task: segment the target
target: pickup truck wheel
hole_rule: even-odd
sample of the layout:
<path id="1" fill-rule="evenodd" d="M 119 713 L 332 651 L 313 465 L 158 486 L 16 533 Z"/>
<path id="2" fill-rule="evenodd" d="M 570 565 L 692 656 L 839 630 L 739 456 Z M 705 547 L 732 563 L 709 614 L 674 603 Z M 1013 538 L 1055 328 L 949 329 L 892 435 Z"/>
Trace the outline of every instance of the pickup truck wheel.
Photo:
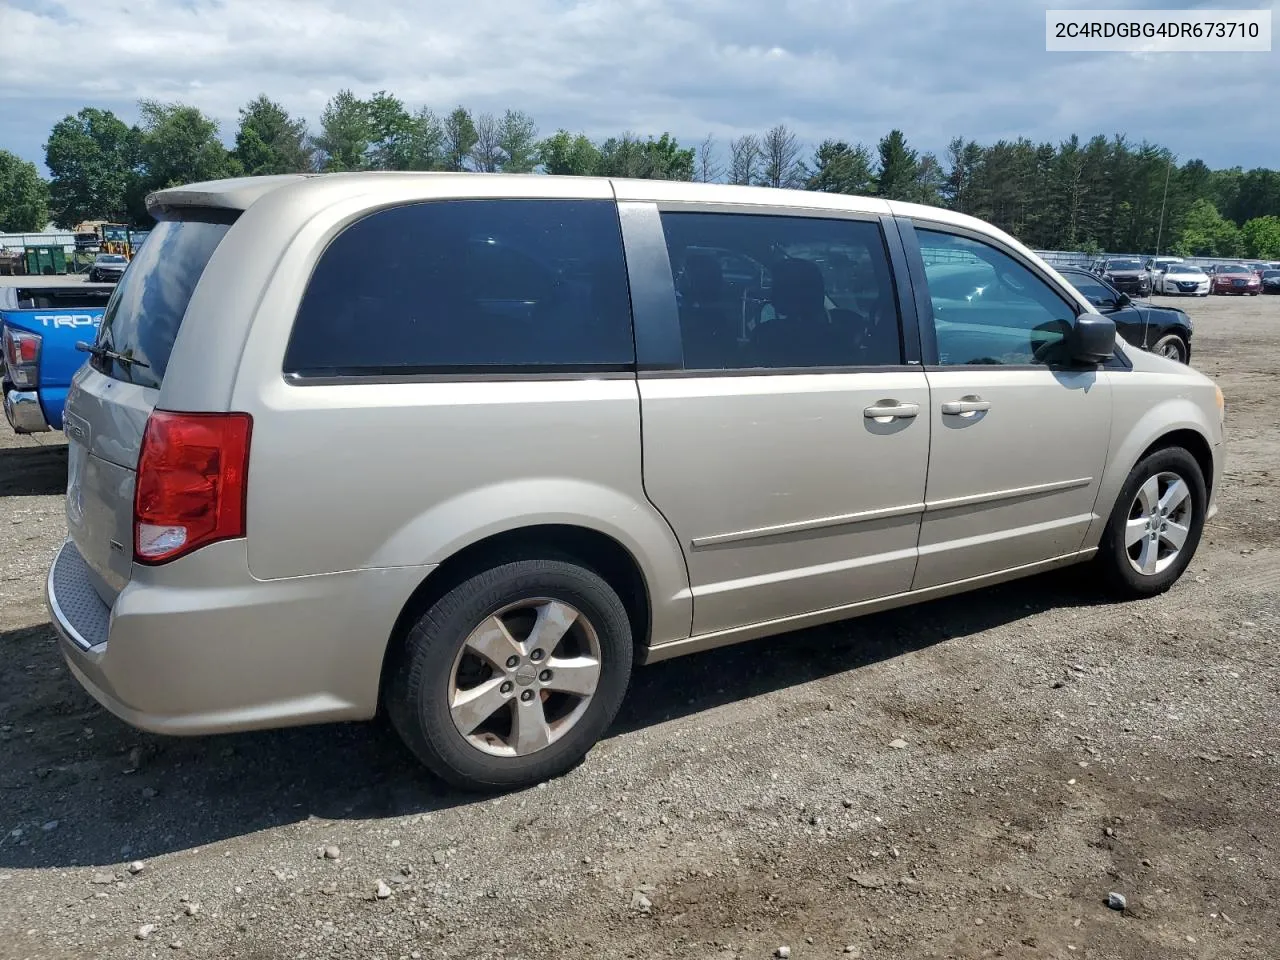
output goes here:
<path id="1" fill-rule="evenodd" d="M 1181 363 L 1187 363 L 1187 346 L 1183 339 L 1177 334 L 1169 334 L 1157 341 L 1152 348 L 1152 352 L 1177 361 Z"/>
<path id="2" fill-rule="evenodd" d="M 1155 451 L 1134 467 L 1117 499 L 1100 542 L 1098 560 L 1106 585 L 1118 596 L 1133 598 L 1150 596 L 1164 592 L 1179 578 L 1190 562 L 1201 538 L 1207 506 L 1207 494 L 1203 474 L 1196 460 L 1184 448 L 1172 447 Z"/>
<path id="3" fill-rule="evenodd" d="M 629 680 L 634 650 L 626 608 L 612 588 L 594 572 L 570 562 L 555 560 L 524 560 L 502 564 L 465 580 L 432 605 L 410 630 L 389 676 L 385 699 L 388 718 L 410 749 L 435 775 L 459 788 L 488 791 L 527 787 L 562 774 L 577 764 L 608 728 L 622 702 Z"/>

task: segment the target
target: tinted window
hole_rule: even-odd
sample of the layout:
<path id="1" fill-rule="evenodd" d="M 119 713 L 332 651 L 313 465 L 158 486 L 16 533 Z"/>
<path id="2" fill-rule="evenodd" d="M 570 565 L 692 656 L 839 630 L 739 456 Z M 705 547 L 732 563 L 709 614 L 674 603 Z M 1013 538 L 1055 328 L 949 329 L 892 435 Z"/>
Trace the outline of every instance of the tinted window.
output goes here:
<path id="1" fill-rule="evenodd" d="M 229 228 L 228 224 L 186 220 L 160 222 L 151 233 L 149 243 L 137 253 L 108 302 L 99 331 L 98 344 L 137 362 L 131 363 L 106 359 L 94 359 L 95 367 L 116 378 L 151 387 L 159 387 L 181 324 L 195 287 L 211 255 Z"/>
<path id="2" fill-rule="evenodd" d="M 610 201 L 546 200 L 458 200 L 413 204 L 371 214 L 345 229 L 322 254 L 299 309 L 285 358 L 285 372 L 307 375 L 353 375 L 483 371 L 614 370 L 632 368 L 634 361 L 629 298 L 616 208 Z"/>
<path id="3" fill-rule="evenodd" d="M 1116 294 L 1107 286 L 1096 278 L 1089 274 L 1075 271 L 1064 271 L 1063 275 L 1076 289 L 1096 306 L 1114 306 L 1116 302 Z"/>
<path id="4" fill-rule="evenodd" d="M 900 364 L 902 360 L 897 302 L 879 224 L 864 221 L 740 214 L 668 213 L 661 214 L 677 296 L 685 369 L 802 368 Z"/>
<path id="5" fill-rule="evenodd" d="M 36 309 L 79 308 L 89 307 L 104 308 L 112 292 L 105 290 L 78 286 L 70 288 L 20 288 L 16 292 L 19 309 Z"/>
<path id="6" fill-rule="evenodd" d="M 1053 288 L 1014 258 L 992 246 L 961 236 L 917 228 L 916 232 L 925 263 L 940 362 L 945 365 L 1021 365 L 1057 362 L 1061 352 L 1058 348 L 1073 325 L 1075 311 Z"/>

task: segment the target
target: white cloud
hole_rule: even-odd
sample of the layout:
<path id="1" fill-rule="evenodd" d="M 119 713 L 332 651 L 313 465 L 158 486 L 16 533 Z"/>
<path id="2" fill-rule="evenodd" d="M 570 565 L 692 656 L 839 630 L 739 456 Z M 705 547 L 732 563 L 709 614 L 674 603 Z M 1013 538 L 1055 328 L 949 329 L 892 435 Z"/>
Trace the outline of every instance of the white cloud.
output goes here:
<path id="1" fill-rule="evenodd" d="M 847 0 L 478 0 L 119 0 L 107 7 L 63 0 L 0 0 L 0 31 L 6 51 L 50 51 L 49 57 L 0 56 L 0 144 L 36 160 L 51 123 L 85 103 L 108 107 L 132 121 L 139 97 L 191 102 L 220 120 L 229 139 L 239 106 L 263 91 L 315 124 L 328 97 L 345 86 L 362 96 L 385 87 L 413 106 L 425 103 L 442 112 L 461 102 L 478 111 L 517 107 L 531 112 L 545 133 L 562 126 L 600 136 L 628 129 L 643 133 L 669 131 L 692 143 L 709 131 L 724 137 L 786 121 L 808 142 L 831 136 L 873 142 L 896 125 L 920 148 L 939 150 L 956 134 L 986 142 L 1023 135 L 1038 140 L 1121 132 L 1167 144 L 1183 157 L 1204 156 L 1211 164 L 1275 164 L 1280 131 L 1270 104 L 1280 76 L 1276 55 L 1080 55 L 1044 52 L 1044 6 L 1022 2 Z M 1158 106 L 1168 99 L 1184 104 L 1176 119 Z"/>

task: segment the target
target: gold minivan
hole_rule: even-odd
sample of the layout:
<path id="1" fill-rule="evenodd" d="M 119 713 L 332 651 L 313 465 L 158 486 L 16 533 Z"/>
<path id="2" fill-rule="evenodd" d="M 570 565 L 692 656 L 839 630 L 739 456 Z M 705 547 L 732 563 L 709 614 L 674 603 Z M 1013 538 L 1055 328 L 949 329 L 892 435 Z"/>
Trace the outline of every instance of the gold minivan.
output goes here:
<path id="1" fill-rule="evenodd" d="M 1110 588 L 1135 597 L 1165 591 L 1189 564 L 1223 473 L 1223 397 L 1196 370 L 1118 343 L 1113 324 L 1021 243 L 981 221 L 941 209 L 862 197 L 717 185 L 563 177 L 408 173 L 274 176 L 203 183 L 156 192 L 147 203 L 158 224 L 115 291 L 67 401 L 69 537 L 49 570 L 48 601 L 70 670 L 111 712 L 148 731 L 195 734 L 372 717 L 381 705 L 415 754 L 443 779 L 478 790 L 517 787 L 560 774 L 579 761 L 613 721 L 634 665 L 937 597 L 1088 560 Z"/>

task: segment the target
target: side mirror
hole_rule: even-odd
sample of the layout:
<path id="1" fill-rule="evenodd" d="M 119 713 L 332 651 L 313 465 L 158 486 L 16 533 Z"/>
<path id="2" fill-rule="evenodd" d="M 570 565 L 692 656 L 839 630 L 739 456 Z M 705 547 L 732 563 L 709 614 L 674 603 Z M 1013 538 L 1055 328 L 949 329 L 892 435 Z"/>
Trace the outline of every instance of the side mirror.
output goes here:
<path id="1" fill-rule="evenodd" d="M 1067 345 L 1071 358 L 1076 361 L 1095 364 L 1104 362 L 1114 355 L 1116 336 L 1116 326 L 1114 321 L 1109 318 L 1089 313 L 1084 313 L 1078 316 L 1067 339 Z"/>
<path id="2" fill-rule="evenodd" d="M 1132 303 L 1132 298 L 1126 293 L 1120 292 L 1115 302 L 1116 309 L 1124 308 Z"/>

